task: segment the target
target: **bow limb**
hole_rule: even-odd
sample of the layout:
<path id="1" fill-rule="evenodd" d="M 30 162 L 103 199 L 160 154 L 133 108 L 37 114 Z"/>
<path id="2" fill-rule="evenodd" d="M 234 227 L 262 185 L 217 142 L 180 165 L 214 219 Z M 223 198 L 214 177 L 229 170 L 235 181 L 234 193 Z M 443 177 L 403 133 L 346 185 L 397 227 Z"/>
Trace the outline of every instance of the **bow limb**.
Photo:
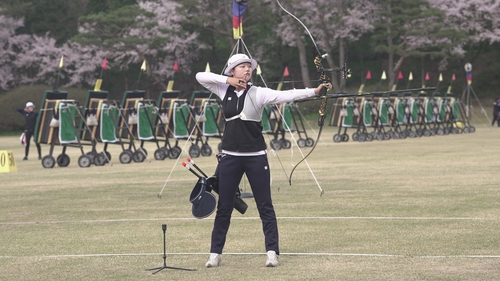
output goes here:
<path id="1" fill-rule="evenodd" d="M 290 12 L 284 8 L 278 0 L 275 0 L 281 9 L 300 23 L 305 30 L 309 36 L 314 46 L 314 63 L 319 74 L 319 78 L 322 83 L 327 83 L 331 81 L 326 72 L 321 62 L 323 58 L 328 55 L 320 55 L 320 51 L 318 46 L 311 33 L 307 27 L 303 22 Z M 297 167 L 300 163 L 304 162 L 309 155 L 313 152 L 321 135 L 322 130 L 324 123 L 327 102 L 326 93 L 330 88 L 323 87 L 318 95 L 322 97 L 321 100 L 320 107 L 318 113 L 318 125 L 320 128 L 317 138 L 310 152 L 301 160 L 294 167 L 289 177 L 289 183 L 291 186 L 293 172 Z"/>

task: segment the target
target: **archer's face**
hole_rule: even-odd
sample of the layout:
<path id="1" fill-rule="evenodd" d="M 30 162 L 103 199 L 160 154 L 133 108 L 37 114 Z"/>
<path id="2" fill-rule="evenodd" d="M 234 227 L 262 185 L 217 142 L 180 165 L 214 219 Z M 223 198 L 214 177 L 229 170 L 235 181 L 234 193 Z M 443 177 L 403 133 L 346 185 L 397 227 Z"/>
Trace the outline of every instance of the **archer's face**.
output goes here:
<path id="1" fill-rule="evenodd" d="M 246 80 L 244 81 L 249 81 L 251 77 L 252 72 L 252 68 L 250 63 L 241 63 L 231 70 L 232 75 L 236 78 Z"/>

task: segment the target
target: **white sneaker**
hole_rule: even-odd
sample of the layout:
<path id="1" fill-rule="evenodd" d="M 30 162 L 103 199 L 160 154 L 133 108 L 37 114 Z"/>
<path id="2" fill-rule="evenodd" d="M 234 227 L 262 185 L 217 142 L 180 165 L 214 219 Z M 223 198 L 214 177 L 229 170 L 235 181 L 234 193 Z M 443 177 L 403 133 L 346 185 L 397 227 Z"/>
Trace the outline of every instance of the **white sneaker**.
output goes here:
<path id="1" fill-rule="evenodd" d="M 266 266 L 269 267 L 274 267 L 278 266 L 279 262 L 278 260 L 279 256 L 277 255 L 275 251 L 268 251 L 267 253 L 267 257 Z"/>
<path id="2" fill-rule="evenodd" d="M 209 259 L 205 265 L 208 268 L 213 267 L 217 267 L 221 265 L 221 255 L 216 253 L 211 253 Z"/>

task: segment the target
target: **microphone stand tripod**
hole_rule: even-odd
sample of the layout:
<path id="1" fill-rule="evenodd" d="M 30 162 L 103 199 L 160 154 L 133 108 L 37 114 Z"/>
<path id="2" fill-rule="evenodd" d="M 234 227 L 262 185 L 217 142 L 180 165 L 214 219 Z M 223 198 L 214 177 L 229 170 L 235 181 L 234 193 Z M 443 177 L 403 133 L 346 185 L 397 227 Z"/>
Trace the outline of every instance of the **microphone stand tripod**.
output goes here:
<path id="1" fill-rule="evenodd" d="M 163 258 L 163 262 L 164 260 L 163 266 L 157 267 L 156 268 L 146 269 L 149 271 L 156 271 L 151 274 L 155 274 L 164 269 L 173 269 L 189 271 L 196 271 L 196 269 L 190 269 L 174 267 L 167 266 L 166 261 L 166 231 L 167 227 L 166 224 L 162 224 L 163 236 L 164 251 Z"/>

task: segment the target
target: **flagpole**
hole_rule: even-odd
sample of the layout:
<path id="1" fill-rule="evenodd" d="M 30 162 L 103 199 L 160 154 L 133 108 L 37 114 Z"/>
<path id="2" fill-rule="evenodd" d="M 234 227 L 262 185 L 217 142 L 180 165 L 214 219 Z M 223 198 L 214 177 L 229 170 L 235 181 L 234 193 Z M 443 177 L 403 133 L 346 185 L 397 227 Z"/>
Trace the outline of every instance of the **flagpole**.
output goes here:
<path id="1" fill-rule="evenodd" d="M 139 74 L 138 80 L 137 80 L 135 89 L 138 90 L 138 88 L 139 82 L 141 78 L 142 72 L 146 71 L 146 60 L 144 60 L 142 66 L 141 65 L 141 70 Z"/>
<path id="2" fill-rule="evenodd" d="M 378 93 L 382 80 L 386 80 L 386 75 L 385 70 L 384 70 L 377 86 L 377 91 Z"/>
<path id="3" fill-rule="evenodd" d="M 105 57 L 102 64 L 101 68 L 100 79 L 102 79 L 104 69 L 107 67 L 107 62 L 106 57 Z"/>
<path id="4" fill-rule="evenodd" d="M 360 86 L 360 88 L 358 90 L 359 93 L 362 93 L 364 89 L 365 84 L 367 79 L 371 79 L 371 73 L 369 69 L 367 73 L 368 74 L 366 74 L 362 83 Z"/>
<path id="5" fill-rule="evenodd" d="M 53 89 L 54 91 L 58 91 L 58 85 L 60 77 L 60 73 L 63 66 L 64 55 L 62 55 L 60 60 L 58 72 L 56 81 Z"/>
<path id="6" fill-rule="evenodd" d="M 450 82 L 450 84 L 448 88 L 447 93 L 451 93 L 452 88 L 452 84 L 454 80 L 455 81 L 456 80 L 455 75 L 453 72 Z"/>

